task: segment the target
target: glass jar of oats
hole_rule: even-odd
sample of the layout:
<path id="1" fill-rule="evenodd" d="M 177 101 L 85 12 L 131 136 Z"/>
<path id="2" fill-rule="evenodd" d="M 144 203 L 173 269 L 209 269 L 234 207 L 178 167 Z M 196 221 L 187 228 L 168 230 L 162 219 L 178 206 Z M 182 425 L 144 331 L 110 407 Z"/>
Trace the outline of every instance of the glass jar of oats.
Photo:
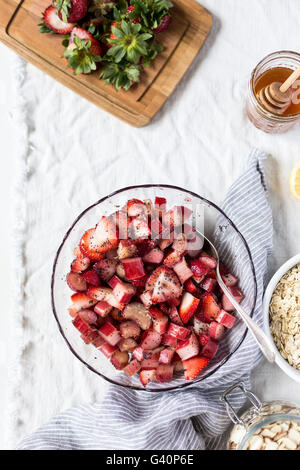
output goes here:
<path id="1" fill-rule="evenodd" d="M 221 400 L 225 402 L 228 415 L 234 424 L 229 436 L 227 447 L 230 450 L 300 450 L 300 407 L 296 405 L 282 401 L 267 402 L 263 403 L 250 391 L 246 389 L 244 384 L 241 382 L 229 388 L 222 396 Z M 252 405 L 244 412 L 239 417 L 230 402 L 229 396 L 237 389 L 241 389 Z"/>

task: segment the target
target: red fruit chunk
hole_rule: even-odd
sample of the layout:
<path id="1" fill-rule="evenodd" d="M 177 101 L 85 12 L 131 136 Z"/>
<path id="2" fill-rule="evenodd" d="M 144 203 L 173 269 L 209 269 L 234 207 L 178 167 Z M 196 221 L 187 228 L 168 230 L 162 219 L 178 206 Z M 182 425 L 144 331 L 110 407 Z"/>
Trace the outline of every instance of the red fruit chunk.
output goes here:
<path id="1" fill-rule="evenodd" d="M 164 364 L 171 364 L 173 357 L 175 353 L 175 350 L 170 348 L 166 348 L 160 352 L 159 361 L 159 363 Z"/>
<path id="2" fill-rule="evenodd" d="M 177 347 L 177 339 L 176 337 L 171 335 L 167 333 L 165 334 L 163 334 L 162 337 L 161 344 L 166 346 L 175 347 L 173 348 Z"/>
<path id="3" fill-rule="evenodd" d="M 99 287 L 101 284 L 101 282 L 98 275 L 95 271 L 96 270 L 92 269 L 82 274 L 82 276 L 87 283 L 95 287 Z"/>
<path id="4" fill-rule="evenodd" d="M 117 370 L 121 370 L 128 364 L 129 360 L 129 356 L 127 352 L 125 351 L 123 352 L 119 351 L 115 351 L 112 356 L 111 358 L 111 362 L 113 365 Z"/>
<path id="5" fill-rule="evenodd" d="M 87 230 L 82 237 L 80 241 L 80 248 L 84 256 L 88 257 L 89 259 L 93 261 L 97 261 L 103 259 L 105 255 L 102 251 L 103 250 L 99 250 L 94 238 L 95 232 L 95 228 L 94 228 Z"/>
<path id="6" fill-rule="evenodd" d="M 151 219 L 151 238 L 155 240 L 159 238 L 160 238 L 162 230 L 162 225 L 158 217 Z"/>
<path id="7" fill-rule="evenodd" d="M 183 323 L 178 312 L 176 307 L 171 307 L 171 309 L 169 313 L 169 315 L 171 322 L 177 325 L 182 326 L 183 326 Z"/>
<path id="8" fill-rule="evenodd" d="M 211 323 L 209 327 L 209 335 L 214 339 L 218 341 L 220 341 L 224 335 L 225 333 L 225 327 L 222 325 L 214 321 L 214 322 Z"/>
<path id="9" fill-rule="evenodd" d="M 145 291 L 144 293 L 140 295 L 140 299 L 144 305 L 144 306 L 148 307 L 152 305 L 152 292 L 150 291 Z"/>
<path id="10" fill-rule="evenodd" d="M 141 363 L 141 368 L 144 370 L 152 370 L 157 368 L 159 364 L 158 359 L 152 358 L 148 359 L 143 359 Z"/>
<path id="11" fill-rule="evenodd" d="M 188 266 L 184 257 L 180 262 L 175 265 L 174 268 L 173 268 L 179 279 L 182 284 L 183 284 L 189 279 L 193 276 L 193 272 L 191 270 Z"/>
<path id="12" fill-rule="evenodd" d="M 88 269 L 89 266 L 91 262 L 89 258 L 84 256 L 80 251 L 80 255 L 72 262 L 71 267 L 71 271 L 78 273 L 81 273 L 87 269 Z"/>
<path id="13" fill-rule="evenodd" d="M 77 22 L 85 17 L 87 13 L 88 7 L 88 0 L 72 0 L 70 3 L 70 8 L 68 9 L 67 16 L 67 21 L 70 23 L 77 23 Z M 58 15 L 61 20 L 63 20 L 62 12 L 59 9 Z M 78 29 L 82 29 L 80 28 L 75 28 Z M 85 33 L 89 34 L 88 32 Z"/>
<path id="14" fill-rule="evenodd" d="M 217 281 L 214 279 L 207 277 L 201 281 L 200 284 L 199 284 L 202 289 L 208 292 L 213 292 L 217 284 Z"/>
<path id="15" fill-rule="evenodd" d="M 107 217 L 103 216 L 100 220 L 96 227 L 95 231 L 93 235 L 92 243 L 95 249 L 100 253 L 106 253 L 113 250 L 118 247 L 119 240 L 118 239 L 117 227 L 112 219 Z"/>
<path id="16" fill-rule="evenodd" d="M 128 230 L 130 222 L 130 218 L 127 216 L 127 212 L 122 210 L 118 211 L 114 215 L 115 222 L 118 228 L 119 234 L 119 239 L 122 240 L 127 240 L 128 238 Z"/>
<path id="17" fill-rule="evenodd" d="M 149 276 L 148 273 L 144 276 L 138 279 L 133 279 L 130 281 L 132 285 L 134 285 L 136 287 L 144 287 L 146 283 Z"/>
<path id="18" fill-rule="evenodd" d="M 135 338 L 139 336 L 141 332 L 141 330 L 139 326 L 138 326 L 136 322 L 132 321 L 128 320 L 130 321 L 126 321 L 120 325 L 120 332 L 122 337 L 126 339 L 129 338 Z"/>
<path id="19" fill-rule="evenodd" d="M 146 273 L 145 272 L 143 263 L 142 259 L 140 257 L 136 258 L 128 258 L 121 261 L 124 268 L 126 277 L 128 280 L 137 279 L 144 277 Z"/>
<path id="20" fill-rule="evenodd" d="M 217 318 L 216 319 L 217 322 L 225 326 L 226 328 L 231 329 L 233 326 L 236 320 L 236 318 L 228 313 L 224 310 L 221 310 Z"/>
<path id="21" fill-rule="evenodd" d="M 115 259 L 108 259 L 106 258 L 101 260 L 94 265 L 94 269 L 101 279 L 105 282 L 109 281 L 112 277 L 114 274 L 116 270 L 117 262 Z"/>
<path id="22" fill-rule="evenodd" d="M 156 207 L 159 211 L 164 212 L 166 210 L 166 206 L 167 202 L 166 198 L 160 197 L 155 197 L 155 209 Z"/>
<path id="23" fill-rule="evenodd" d="M 182 225 L 183 223 L 189 219 L 193 212 L 189 209 L 183 206 L 176 206 L 164 214 L 163 215 L 162 220 L 164 228 L 169 229 L 170 233 L 172 231 L 174 227 L 178 227 Z"/>
<path id="24" fill-rule="evenodd" d="M 135 359 L 134 359 L 123 369 L 125 373 L 129 376 L 132 376 L 136 374 L 141 368 L 141 364 Z"/>
<path id="25" fill-rule="evenodd" d="M 107 358 L 110 358 L 113 354 L 115 352 L 119 349 L 118 348 L 117 346 L 113 346 L 106 342 L 103 345 L 98 348 Z"/>
<path id="26" fill-rule="evenodd" d="M 182 288 L 179 280 L 175 273 L 171 270 L 162 266 L 156 269 L 159 270 L 159 275 L 155 282 L 152 297 L 152 303 L 161 303 L 179 297 L 182 291 Z"/>
<path id="27" fill-rule="evenodd" d="M 95 328 L 92 327 L 84 320 L 78 315 L 78 317 L 77 315 L 73 321 L 73 324 L 78 331 L 83 335 L 88 337 L 89 335 L 95 331 Z"/>
<path id="28" fill-rule="evenodd" d="M 99 348 L 104 345 L 107 344 L 105 340 L 100 336 L 98 332 L 96 333 L 98 333 L 94 340 L 93 339 L 92 344 L 97 348 Z"/>
<path id="29" fill-rule="evenodd" d="M 128 339 L 122 338 L 118 344 L 118 347 L 120 351 L 127 351 L 131 352 L 135 350 L 137 346 L 137 342 L 132 338 L 126 338 Z"/>
<path id="30" fill-rule="evenodd" d="M 201 320 L 201 315 L 199 319 L 199 317 L 198 314 L 195 314 L 194 319 L 194 331 L 199 335 L 202 333 L 207 333 L 209 328 L 209 323 L 206 323 Z"/>
<path id="31" fill-rule="evenodd" d="M 198 259 L 196 259 L 192 261 L 190 266 L 191 270 L 196 277 L 204 279 L 203 278 L 206 276 L 210 269 L 208 266 Z"/>
<path id="32" fill-rule="evenodd" d="M 168 268 L 172 268 L 178 264 L 181 260 L 182 256 L 181 254 L 174 250 L 164 259 L 164 265 L 168 267 Z"/>
<path id="33" fill-rule="evenodd" d="M 104 300 L 110 304 L 112 306 L 121 310 L 124 308 L 124 305 L 119 303 L 113 294 L 113 293 L 112 289 L 103 287 L 92 287 L 88 289 L 87 294 L 88 295 L 93 299 L 97 301 L 101 301 Z"/>
<path id="34" fill-rule="evenodd" d="M 177 325 L 173 323 L 170 323 L 167 334 L 173 336 L 178 339 L 181 340 L 186 340 L 190 334 L 191 333 L 190 330 L 184 327 Z"/>
<path id="35" fill-rule="evenodd" d="M 91 298 L 91 297 L 84 293 L 76 293 L 71 296 L 72 304 L 73 305 L 69 308 L 69 312 L 71 316 L 75 316 L 81 309 L 84 309 L 92 307 L 97 303 L 97 301 Z"/>
<path id="36" fill-rule="evenodd" d="M 120 240 L 117 252 L 120 260 L 133 257 L 133 256 L 137 254 L 138 250 L 138 249 L 134 241 L 129 239 L 124 239 L 126 240 Z"/>
<path id="37" fill-rule="evenodd" d="M 129 227 L 131 238 L 136 240 L 141 239 L 147 239 L 151 235 L 151 231 L 148 225 L 148 220 L 147 216 L 143 215 L 140 215 L 132 220 Z"/>
<path id="38" fill-rule="evenodd" d="M 184 255 L 186 253 L 187 249 L 187 242 L 186 238 L 184 234 L 180 234 L 174 241 L 172 246 L 173 250 L 174 250 L 180 254 L 180 255 Z"/>
<path id="39" fill-rule="evenodd" d="M 158 264 L 160 264 L 162 261 L 164 257 L 164 253 L 159 248 L 155 247 L 148 253 L 143 257 L 143 261 L 147 263 Z"/>
<path id="40" fill-rule="evenodd" d="M 61 20 L 58 15 L 57 9 L 52 6 L 49 6 L 45 11 L 43 15 L 43 20 L 46 26 L 53 31 L 58 34 L 66 35 L 70 33 L 74 27 L 74 23 L 68 22 L 70 23 L 67 23 Z"/>
<path id="41" fill-rule="evenodd" d="M 208 293 L 206 293 L 202 296 L 201 301 L 201 310 L 205 321 L 210 322 L 216 319 L 220 312 L 220 309 L 215 299 L 212 294 Z"/>
<path id="42" fill-rule="evenodd" d="M 113 289 L 113 294 L 119 303 L 123 304 L 128 304 L 136 292 L 136 288 L 130 284 L 124 282 L 119 280 L 119 282 L 117 283 Z"/>
<path id="43" fill-rule="evenodd" d="M 145 350 L 152 350 L 156 348 L 160 345 L 161 341 L 161 335 L 155 331 L 148 330 L 146 333 L 145 337 L 141 343 L 141 347 Z"/>
<path id="44" fill-rule="evenodd" d="M 202 347 L 204 347 L 207 343 L 208 345 L 209 339 L 210 341 L 210 336 L 207 334 L 200 334 L 199 337 L 199 342 L 201 346 Z"/>
<path id="45" fill-rule="evenodd" d="M 174 368 L 174 372 L 180 372 L 184 370 L 183 362 L 181 360 L 179 356 L 175 353 L 172 364 Z"/>
<path id="46" fill-rule="evenodd" d="M 174 369 L 173 365 L 165 365 L 161 364 L 157 367 L 156 372 L 156 380 L 161 383 L 167 382 L 171 381 L 173 377 L 173 373 Z"/>
<path id="47" fill-rule="evenodd" d="M 82 309 L 84 310 L 79 311 L 78 316 L 79 314 L 80 318 L 89 324 L 96 324 L 97 322 L 97 315 L 94 311 L 86 309 Z"/>
<path id="48" fill-rule="evenodd" d="M 233 296 L 234 296 L 235 300 L 239 303 L 243 300 L 244 296 L 240 289 L 236 287 L 228 287 L 228 288 Z M 226 294 L 223 294 L 222 299 L 222 305 L 223 309 L 227 311 L 227 312 L 231 312 L 235 310 L 235 308 L 230 301 L 226 296 Z"/>
<path id="49" fill-rule="evenodd" d="M 74 272 L 70 271 L 72 272 L 68 273 L 66 279 L 67 283 L 71 290 L 78 292 L 86 291 L 87 287 L 87 284 L 85 280 L 81 274 Z"/>
<path id="50" fill-rule="evenodd" d="M 188 323 L 190 319 L 196 311 L 199 305 L 200 301 L 200 299 L 198 299 L 188 292 L 185 292 L 183 295 L 180 306 L 179 310 L 179 314 L 184 324 Z"/>
<path id="51" fill-rule="evenodd" d="M 214 339 L 210 338 L 206 345 L 202 348 L 201 355 L 208 358 L 209 359 L 213 359 L 215 356 L 218 350 L 219 346 L 218 341 L 217 343 Z"/>
<path id="52" fill-rule="evenodd" d="M 187 360 L 183 362 L 185 373 L 185 380 L 194 380 L 200 373 L 207 366 L 209 362 L 209 359 L 205 357 L 198 356 Z"/>
<path id="53" fill-rule="evenodd" d="M 144 349 L 143 351 L 142 347 L 138 346 L 139 347 L 135 348 L 132 354 L 134 358 L 138 360 L 140 363 L 144 358 Z"/>
<path id="54" fill-rule="evenodd" d="M 214 269 L 217 267 L 217 263 L 216 259 L 210 256 L 208 256 L 205 252 L 201 252 L 203 253 L 200 253 L 199 260 L 203 263 L 210 269 Z"/>
<path id="55" fill-rule="evenodd" d="M 184 290 L 185 290 L 190 293 L 197 297 L 198 297 L 201 295 L 201 291 L 194 283 L 192 279 L 190 279 L 186 281 L 184 285 Z"/>
<path id="56" fill-rule="evenodd" d="M 143 202 L 143 201 L 136 199 L 132 199 L 128 201 L 126 206 L 128 215 L 130 217 L 135 217 L 144 213 L 146 208 Z"/>
<path id="57" fill-rule="evenodd" d="M 229 273 L 225 273 L 227 274 L 222 275 L 222 279 L 226 286 L 228 287 L 232 287 L 236 286 L 238 282 L 238 278 Z"/>
<path id="58" fill-rule="evenodd" d="M 107 341 L 110 345 L 114 346 L 120 341 L 121 337 L 118 331 L 110 322 L 106 322 L 99 330 L 99 333 L 101 337 Z"/>
<path id="59" fill-rule="evenodd" d="M 171 245 L 173 240 L 174 239 L 170 238 L 168 239 L 164 239 L 159 242 L 159 246 L 162 251 L 163 251 Z"/>
<path id="60" fill-rule="evenodd" d="M 180 343 L 177 347 L 176 351 L 182 361 L 189 359 L 198 355 L 199 353 L 199 343 L 194 333 L 192 333 L 187 341 Z"/>
<path id="61" fill-rule="evenodd" d="M 108 302 L 104 301 L 99 301 L 94 308 L 94 311 L 99 315 L 104 318 L 105 317 L 111 312 L 113 308 Z"/>
<path id="62" fill-rule="evenodd" d="M 154 29 L 153 30 L 154 33 L 157 34 L 161 33 L 168 29 L 169 25 L 171 21 L 171 17 L 168 15 L 164 15 L 159 25 Z"/>
<path id="63" fill-rule="evenodd" d="M 142 384 L 142 385 L 146 386 L 150 381 L 155 381 L 156 379 L 156 370 L 154 369 L 150 370 L 142 370 L 140 373 L 140 380 Z"/>
<path id="64" fill-rule="evenodd" d="M 167 316 L 162 313 L 160 313 L 160 315 L 156 317 L 153 321 L 153 330 L 161 335 L 165 333 L 168 329 L 169 320 Z"/>

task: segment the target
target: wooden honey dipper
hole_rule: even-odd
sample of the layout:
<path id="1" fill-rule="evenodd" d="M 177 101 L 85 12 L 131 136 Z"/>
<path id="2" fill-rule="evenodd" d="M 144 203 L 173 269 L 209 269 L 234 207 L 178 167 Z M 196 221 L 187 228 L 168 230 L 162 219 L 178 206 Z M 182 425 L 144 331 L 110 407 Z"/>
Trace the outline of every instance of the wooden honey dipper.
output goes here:
<path id="1" fill-rule="evenodd" d="M 292 86 L 300 76 L 300 67 L 298 67 L 283 84 L 279 82 L 274 82 L 269 85 L 261 90 L 258 95 L 259 99 L 266 110 L 278 115 L 283 115 L 292 102 L 293 94 Z"/>

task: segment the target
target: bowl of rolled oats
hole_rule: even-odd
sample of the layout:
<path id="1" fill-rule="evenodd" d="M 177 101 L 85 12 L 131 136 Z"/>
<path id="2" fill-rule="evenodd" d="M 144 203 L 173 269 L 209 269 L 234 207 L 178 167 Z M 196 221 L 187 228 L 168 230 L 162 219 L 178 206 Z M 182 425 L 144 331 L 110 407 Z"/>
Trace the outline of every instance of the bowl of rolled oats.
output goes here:
<path id="1" fill-rule="evenodd" d="M 300 384 L 300 253 L 288 261 L 277 271 L 271 280 L 266 290 L 264 298 L 264 326 L 265 330 L 272 342 L 276 356 L 276 364 L 290 377 Z"/>

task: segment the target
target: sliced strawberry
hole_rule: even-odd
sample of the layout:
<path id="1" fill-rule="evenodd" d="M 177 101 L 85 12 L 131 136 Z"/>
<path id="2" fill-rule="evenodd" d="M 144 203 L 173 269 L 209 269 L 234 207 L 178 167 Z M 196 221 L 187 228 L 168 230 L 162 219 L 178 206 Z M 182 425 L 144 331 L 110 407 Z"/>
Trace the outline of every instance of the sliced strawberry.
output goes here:
<path id="1" fill-rule="evenodd" d="M 201 297 L 200 296 L 202 292 L 201 289 L 197 286 L 195 284 L 192 279 L 190 279 L 186 281 L 184 285 L 184 290 L 185 290 L 193 295 L 197 297 Z"/>
<path id="2" fill-rule="evenodd" d="M 87 283 L 95 287 L 99 287 L 101 284 L 101 282 L 97 273 L 94 269 L 91 269 L 82 274 L 82 276 Z"/>
<path id="3" fill-rule="evenodd" d="M 124 351 L 123 352 L 119 351 L 115 351 L 112 356 L 111 358 L 111 362 L 116 369 L 118 370 L 122 370 L 128 364 L 129 360 L 129 356 L 128 352 Z"/>
<path id="4" fill-rule="evenodd" d="M 167 301 L 170 299 L 177 298 L 181 295 L 182 289 L 179 279 L 173 271 L 165 267 L 158 267 L 159 275 L 155 282 L 153 291 L 152 298 L 153 303 L 159 303 Z"/>
<path id="5" fill-rule="evenodd" d="M 140 380 L 142 384 L 142 385 L 146 386 L 150 381 L 155 381 L 156 379 L 156 370 L 154 369 L 150 370 L 141 370 L 140 374 Z"/>
<path id="6" fill-rule="evenodd" d="M 164 255 L 163 250 L 162 252 L 159 248 L 155 247 L 148 253 L 143 257 L 143 261 L 147 263 L 157 264 L 161 264 L 162 260 L 163 262 Z"/>
<path id="7" fill-rule="evenodd" d="M 92 244 L 94 245 L 94 249 L 99 253 L 106 253 L 113 250 L 118 247 L 119 240 L 118 239 L 117 227 L 112 219 L 107 217 L 103 216 L 100 220 L 94 232 L 93 237 Z"/>
<path id="8" fill-rule="evenodd" d="M 235 287 L 228 287 L 228 288 L 235 299 L 239 304 L 243 299 L 245 297 L 239 288 L 234 286 Z M 223 309 L 227 311 L 227 312 L 231 312 L 235 310 L 235 308 L 227 297 L 226 294 L 223 294 L 222 299 L 222 305 Z"/>
<path id="9" fill-rule="evenodd" d="M 198 314 L 195 314 L 194 319 L 194 323 L 193 327 L 195 332 L 199 335 L 202 333 L 207 333 L 209 329 L 209 323 L 206 323 L 201 320 L 201 318 L 199 318 Z"/>
<path id="10" fill-rule="evenodd" d="M 152 291 L 145 291 L 140 295 L 140 299 L 146 308 L 152 305 Z"/>
<path id="11" fill-rule="evenodd" d="M 66 7 L 66 2 L 62 2 L 56 1 L 55 4 L 62 7 L 58 9 L 59 13 L 58 14 L 60 19 L 66 22 L 72 23 L 76 23 L 85 17 L 87 13 L 88 7 L 88 0 L 69 0 Z"/>
<path id="12" fill-rule="evenodd" d="M 139 326 L 138 326 L 136 322 L 130 320 L 122 323 L 121 322 L 120 328 L 120 332 L 122 337 L 126 339 L 129 338 L 136 338 L 140 336 L 141 330 Z"/>
<path id="13" fill-rule="evenodd" d="M 167 202 L 166 198 L 160 197 L 155 197 L 155 208 L 156 208 L 161 212 L 165 212 L 166 210 Z"/>
<path id="14" fill-rule="evenodd" d="M 75 260 L 72 262 L 71 267 L 71 271 L 78 273 L 81 273 L 88 269 L 91 262 L 91 261 L 87 256 L 86 258 L 80 250 L 79 256 L 77 256 Z"/>
<path id="15" fill-rule="evenodd" d="M 215 289 L 217 284 L 217 280 L 207 277 L 200 282 L 199 286 L 204 290 L 208 292 L 213 292 Z"/>
<path id="16" fill-rule="evenodd" d="M 103 301 L 98 302 L 94 308 L 94 311 L 103 318 L 106 317 L 112 311 L 113 307 L 107 302 L 103 300 Z"/>
<path id="17" fill-rule="evenodd" d="M 176 339 L 181 340 L 186 340 L 189 336 L 191 334 L 190 330 L 184 327 L 171 323 L 169 326 L 167 334 L 175 337 Z"/>
<path id="18" fill-rule="evenodd" d="M 229 273 L 222 275 L 222 279 L 226 286 L 229 287 L 233 287 L 237 285 L 238 283 L 238 278 Z"/>
<path id="19" fill-rule="evenodd" d="M 120 280 L 119 281 L 115 286 L 113 289 L 113 294 L 117 300 L 120 304 L 128 304 L 136 292 L 136 288 L 130 284 L 124 282 Z"/>
<path id="20" fill-rule="evenodd" d="M 118 344 L 118 347 L 120 351 L 124 351 L 133 352 L 137 347 L 137 342 L 132 338 L 122 338 Z"/>
<path id="21" fill-rule="evenodd" d="M 201 298 L 201 310 L 205 321 L 210 322 L 215 320 L 219 314 L 220 313 L 220 309 L 215 299 L 212 294 L 208 293 L 205 293 Z"/>
<path id="22" fill-rule="evenodd" d="M 129 258 L 122 260 L 122 264 L 124 268 L 126 277 L 128 280 L 137 279 L 144 277 L 146 275 L 142 259 L 139 257 L 137 258 Z"/>
<path id="23" fill-rule="evenodd" d="M 113 346 L 106 342 L 98 348 L 107 358 L 111 358 L 111 357 L 118 349 L 118 347 L 117 346 Z"/>
<path id="24" fill-rule="evenodd" d="M 189 338 L 189 339 L 183 342 L 180 342 L 176 349 L 177 354 L 178 354 L 182 361 L 189 359 L 198 355 L 199 353 L 199 343 L 194 333 L 192 333 Z"/>
<path id="25" fill-rule="evenodd" d="M 161 341 L 161 335 L 155 331 L 153 331 L 149 330 L 146 334 L 146 335 L 141 344 L 141 347 L 145 350 L 152 350 L 156 348 L 160 345 Z"/>
<path id="26" fill-rule="evenodd" d="M 175 353 L 175 350 L 171 348 L 165 348 L 167 349 L 163 349 L 160 353 L 159 359 L 159 363 L 169 365 L 167 364 L 171 364 L 173 358 Z"/>
<path id="27" fill-rule="evenodd" d="M 140 215 L 145 213 L 145 205 L 143 202 L 143 201 L 136 199 L 132 199 L 128 201 L 126 206 L 127 212 L 129 217 L 136 217 Z"/>
<path id="28" fill-rule="evenodd" d="M 94 269 L 99 276 L 102 281 L 107 282 L 109 281 L 114 274 L 116 270 L 117 264 L 117 260 L 113 259 L 108 259 L 106 258 L 99 261 L 95 264 L 94 265 Z"/>
<path id="29" fill-rule="evenodd" d="M 99 330 L 99 333 L 101 337 L 111 345 L 114 346 L 121 340 L 121 337 L 118 331 L 110 322 L 106 322 Z"/>
<path id="30" fill-rule="evenodd" d="M 157 315 L 156 318 L 153 319 L 153 330 L 161 335 L 167 332 L 168 328 L 169 320 L 167 316 L 160 312 L 160 315 Z"/>
<path id="31" fill-rule="evenodd" d="M 210 268 L 200 260 L 198 259 L 196 259 L 192 261 L 190 265 L 191 270 L 193 273 L 197 278 L 201 278 L 201 280 L 205 277 L 210 270 Z"/>
<path id="32" fill-rule="evenodd" d="M 209 359 L 205 357 L 198 356 L 187 360 L 183 362 L 185 373 L 185 380 L 194 380 L 208 364 L 209 363 Z"/>
<path id="33" fill-rule="evenodd" d="M 201 355 L 208 358 L 209 359 L 213 359 L 217 353 L 219 347 L 219 343 L 212 338 L 210 338 L 206 345 L 202 348 Z"/>
<path id="34" fill-rule="evenodd" d="M 70 23 L 62 21 L 58 16 L 58 12 L 56 8 L 52 6 L 49 6 L 45 11 L 43 15 L 43 20 L 46 26 L 53 31 L 58 34 L 65 35 L 70 34 L 74 27 L 74 24 L 70 22 Z"/>
<path id="35" fill-rule="evenodd" d="M 138 250 L 137 246 L 133 240 L 128 239 L 126 240 L 120 240 L 118 248 L 118 256 L 120 260 L 133 257 L 133 256 L 137 254 Z"/>
<path id="36" fill-rule="evenodd" d="M 174 368 L 173 365 L 167 365 L 161 364 L 157 367 L 156 372 L 156 379 L 157 381 L 162 383 L 171 381 L 173 377 Z"/>
<path id="37" fill-rule="evenodd" d="M 169 268 L 173 268 L 181 261 L 182 257 L 182 255 L 176 251 L 174 249 L 164 260 L 164 265 L 168 267 Z"/>
<path id="38" fill-rule="evenodd" d="M 135 359 L 134 359 L 123 369 L 125 373 L 129 376 L 132 376 L 136 374 L 141 368 L 141 364 Z"/>
<path id="39" fill-rule="evenodd" d="M 172 323 L 177 324 L 175 325 L 183 326 L 183 323 L 178 312 L 177 308 L 175 307 L 171 307 L 169 314 L 170 319 Z"/>
<path id="40" fill-rule="evenodd" d="M 151 235 L 151 231 L 148 224 L 148 219 L 146 215 L 141 215 L 139 216 L 134 218 L 131 222 L 129 227 L 129 231 L 131 235 L 131 238 L 136 240 L 139 239 L 146 239 L 150 237 Z"/>
<path id="41" fill-rule="evenodd" d="M 165 334 L 163 334 L 162 337 L 161 344 L 167 346 L 169 346 L 175 348 L 177 347 L 177 339 L 176 337 L 171 335 L 167 333 Z"/>
<path id="42" fill-rule="evenodd" d="M 76 293 L 71 296 L 72 304 L 73 305 L 69 308 L 69 312 L 71 316 L 75 316 L 80 310 L 93 307 L 97 302 L 97 301 L 91 298 L 91 297 L 84 293 Z"/>
<path id="43" fill-rule="evenodd" d="M 83 292 L 87 290 L 87 284 L 84 278 L 81 274 L 75 272 L 71 272 L 67 274 L 66 279 L 67 283 L 71 290 L 75 291 L 76 292 Z"/>
<path id="44" fill-rule="evenodd" d="M 95 288 L 97 287 L 92 287 L 88 289 L 87 294 L 88 295 L 94 300 L 98 302 L 104 300 L 110 304 L 112 306 L 121 310 L 124 308 L 124 305 L 120 304 L 117 300 L 113 294 L 113 293 L 112 289 L 103 287 Z"/>
<path id="45" fill-rule="evenodd" d="M 202 334 L 198 335 L 200 336 L 198 337 L 200 346 L 202 347 L 206 346 L 209 342 L 210 340 L 210 336 L 207 334 L 202 333 Z"/>
<path id="46" fill-rule="evenodd" d="M 217 318 L 216 319 L 217 322 L 229 329 L 231 329 L 233 326 L 236 320 L 236 318 L 232 315 L 231 315 L 227 312 L 225 310 L 221 310 Z"/>
<path id="47" fill-rule="evenodd" d="M 199 257 L 199 261 L 200 261 L 206 265 L 209 269 L 214 269 L 217 267 L 217 263 L 216 259 L 210 256 L 209 256 L 204 252 L 202 252 Z"/>
<path id="48" fill-rule="evenodd" d="M 173 268 L 179 279 L 182 284 L 183 284 L 189 279 L 193 276 L 193 272 L 191 270 L 188 266 L 184 257 L 183 257 L 181 261 L 174 266 Z"/>
<path id="49" fill-rule="evenodd" d="M 220 341 L 224 335 L 225 333 L 225 327 L 222 325 L 214 321 L 214 322 L 211 323 L 209 327 L 209 335 L 214 339 L 218 341 Z"/>
<path id="50" fill-rule="evenodd" d="M 94 236 L 95 230 L 94 228 L 86 231 L 82 237 L 80 241 L 80 248 L 83 254 L 91 260 L 93 261 L 97 261 L 104 258 L 105 254 L 99 251 L 95 245 L 94 242 Z"/>
<path id="51" fill-rule="evenodd" d="M 179 312 L 180 317 L 184 324 L 188 323 L 190 319 L 194 314 L 199 306 L 200 300 L 188 292 L 184 292 L 180 305 Z"/>

